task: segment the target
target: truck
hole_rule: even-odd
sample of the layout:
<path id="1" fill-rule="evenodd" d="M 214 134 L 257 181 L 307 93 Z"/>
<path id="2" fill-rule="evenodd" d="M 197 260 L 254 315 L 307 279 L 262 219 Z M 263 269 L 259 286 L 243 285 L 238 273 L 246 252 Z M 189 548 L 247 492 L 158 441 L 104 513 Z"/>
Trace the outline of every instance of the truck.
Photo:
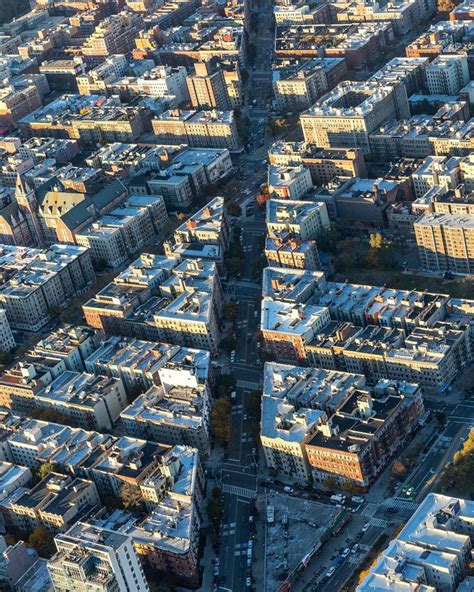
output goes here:
<path id="1" fill-rule="evenodd" d="M 330 496 L 330 501 L 333 504 L 342 504 L 345 502 L 346 498 L 346 496 L 341 494 L 335 494 Z"/>

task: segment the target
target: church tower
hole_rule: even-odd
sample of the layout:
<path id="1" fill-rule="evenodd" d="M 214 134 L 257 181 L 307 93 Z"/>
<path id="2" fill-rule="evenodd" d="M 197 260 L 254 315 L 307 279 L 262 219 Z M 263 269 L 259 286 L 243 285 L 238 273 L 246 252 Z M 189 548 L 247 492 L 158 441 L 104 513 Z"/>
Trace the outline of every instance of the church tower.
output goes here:
<path id="1" fill-rule="evenodd" d="M 17 174 L 15 192 L 15 196 L 21 211 L 25 217 L 32 236 L 36 245 L 43 248 L 44 242 L 42 229 L 38 214 L 38 205 L 35 192 L 24 178 L 19 174 Z"/>

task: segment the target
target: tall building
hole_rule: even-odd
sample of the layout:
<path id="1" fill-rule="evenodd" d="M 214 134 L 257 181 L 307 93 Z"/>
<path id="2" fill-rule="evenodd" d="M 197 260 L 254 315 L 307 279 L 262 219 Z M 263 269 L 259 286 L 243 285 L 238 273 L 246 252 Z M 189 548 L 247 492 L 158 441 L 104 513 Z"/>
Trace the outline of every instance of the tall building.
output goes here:
<path id="1" fill-rule="evenodd" d="M 404 85 L 394 86 L 377 82 L 355 82 L 347 81 L 341 83 L 332 91 L 323 96 L 312 108 L 302 114 L 300 119 L 305 141 L 324 148 L 360 148 L 365 153 L 370 153 L 369 135 L 374 132 L 380 125 L 389 120 L 397 119 L 401 116 L 409 116 L 408 100 Z"/>
<path id="2" fill-rule="evenodd" d="M 112 592 L 147 592 L 149 588 L 144 573 L 129 536 L 84 523 L 78 522 L 67 533 L 56 536 L 55 541 L 57 552 L 48 562 L 48 570 L 56 592 Z"/>
<path id="3" fill-rule="evenodd" d="M 470 80 L 467 56 L 464 54 L 443 54 L 438 56 L 426 66 L 426 75 L 429 94 L 438 95 L 457 95 L 459 92 Z"/>
<path id="4" fill-rule="evenodd" d="M 467 275 L 474 273 L 474 216 L 457 214 L 433 213 L 424 215 L 414 223 L 415 235 L 422 268 L 426 270 L 443 273 L 448 271 L 456 274 Z"/>
<path id="5" fill-rule="evenodd" d="M 194 63 L 195 74 L 187 77 L 187 83 L 190 96 L 193 107 L 198 107 L 206 109 L 217 109 L 223 111 L 227 110 L 231 108 L 224 73 L 221 68 L 217 68 L 212 61 L 198 62 Z"/>
<path id="6" fill-rule="evenodd" d="M 138 13 L 122 11 L 121 13 L 112 15 L 106 18 L 99 23 L 92 34 L 88 38 L 82 49 L 84 56 L 97 58 L 109 56 L 115 54 L 126 54 L 132 50 L 135 46 L 135 39 L 144 27 L 143 16 Z"/>

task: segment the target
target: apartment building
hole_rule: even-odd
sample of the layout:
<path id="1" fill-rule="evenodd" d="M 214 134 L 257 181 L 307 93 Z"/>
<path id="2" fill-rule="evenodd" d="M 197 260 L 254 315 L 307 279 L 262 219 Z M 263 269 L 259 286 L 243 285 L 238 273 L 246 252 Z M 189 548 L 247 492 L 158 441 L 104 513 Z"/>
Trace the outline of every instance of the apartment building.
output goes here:
<path id="1" fill-rule="evenodd" d="M 0 501 L 2 501 L 13 493 L 19 488 L 24 488 L 33 479 L 33 475 L 31 471 L 28 467 L 18 465 L 2 460 L 0 463 Z M 1 574 L 0 576 L 0 582 L 2 582 Z"/>
<path id="2" fill-rule="evenodd" d="M 325 185 L 338 176 L 347 177 L 358 177 L 363 178 L 367 176 L 364 157 L 360 149 L 333 149 L 329 150 L 320 148 L 315 145 L 302 142 L 288 142 L 278 141 L 269 148 L 269 164 L 277 166 L 284 166 L 301 164 L 310 171 L 313 185 Z"/>
<path id="3" fill-rule="evenodd" d="M 98 337 L 92 328 L 85 326 L 75 326 L 68 324 L 64 324 L 38 341 L 34 347 L 25 354 L 24 360 L 42 360 L 47 361 L 52 368 L 55 360 L 63 370 L 69 370 L 77 372 L 82 372 L 85 368 L 85 360 L 95 351 L 98 346 Z"/>
<path id="4" fill-rule="evenodd" d="M 230 230 L 223 198 L 218 196 L 213 199 L 189 218 L 174 231 L 172 239 L 164 243 L 165 254 L 170 257 L 197 258 L 209 260 L 222 264 L 224 256 L 229 244 L 230 236 Z"/>
<path id="5" fill-rule="evenodd" d="M 265 299 L 271 299 L 284 302 L 310 304 L 317 302 L 319 298 L 326 290 L 326 280 L 324 272 L 296 269 L 291 270 L 280 267 L 267 267 L 263 269 L 262 286 L 262 297 Z"/>
<path id="6" fill-rule="evenodd" d="M 19 488 L 9 499 L 9 503 L 0 502 L 0 509 L 9 524 L 13 523 L 19 529 L 28 532 L 42 524 L 54 533 L 66 530 L 78 519 L 84 514 L 100 507 L 100 500 L 97 488 L 92 481 L 72 477 L 53 472 L 38 483 L 31 489 L 24 490 Z"/>
<path id="7" fill-rule="evenodd" d="M 77 244 L 88 248 L 94 265 L 100 267 L 116 268 L 129 260 L 141 250 L 150 241 L 151 237 L 161 236 L 169 220 L 163 198 L 158 195 L 151 196 L 131 195 L 119 207 L 112 210 L 89 226 L 77 233 L 75 237 Z"/>
<path id="8" fill-rule="evenodd" d="M 104 509 L 89 520 L 89 524 L 126 535 L 131 538 L 135 551 L 143 562 L 156 572 L 161 574 L 172 575 L 181 585 L 194 589 L 199 585 L 199 546 L 200 506 L 202 502 L 205 482 L 197 451 L 189 447 L 175 446 L 162 456 L 162 461 L 150 475 L 141 483 L 140 488 L 147 507 L 152 512 L 141 522 L 135 515 L 125 511 Z"/>
<path id="9" fill-rule="evenodd" d="M 165 144 L 187 144 L 191 147 L 225 148 L 232 152 L 239 152 L 243 149 L 237 129 L 233 111 L 185 111 L 173 110 L 165 112 L 152 120 L 153 131 L 158 142 Z"/>
<path id="10" fill-rule="evenodd" d="M 35 393 L 33 405 L 38 409 L 51 409 L 70 418 L 74 424 L 85 429 L 111 430 L 118 419 L 121 412 L 127 404 L 127 398 L 123 384 L 119 379 L 66 371 L 57 377 L 44 388 Z M 28 378 L 35 378 L 34 374 Z"/>
<path id="11" fill-rule="evenodd" d="M 92 284 L 95 278 L 89 251 L 82 247 L 67 245 L 53 245 L 46 250 L 33 249 L 3 245 L 0 254 L 0 266 L 3 276 L 3 284 L 0 290 L 0 305 L 5 309 L 8 321 L 13 328 L 36 332 L 47 323 L 55 307 L 65 306 L 69 299 L 80 293 Z"/>
<path id="12" fill-rule="evenodd" d="M 139 260 L 118 276 L 83 306 L 85 317 L 90 326 L 104 330 L 109 333 L 136 337 L 141 339 L 168 342 L 188 347 L 216 351 L 219 340 L 219 332 L 222 298 L 220 283 L 214 262 L 196 259 L 179 262 L 177 259 L 153 256 L 144 262 Z M 153 278 L 161 278 L 162 284 L 154 284 Z"/>
<path id="13" fill-rule="evenodd" d="M 421 115 L 416 115 L 407 120 L 387 123 L 371 134 L 370 141 L 373 153 L 384 160 L 393 160 L 404 157 L 409 158 L 425 158 L 430 155 L 440 155 L 461 156 L 468 155 L 472 150 L 472 129 L 474 121 L 454 121 L 440 117 L 435 116 Z"/>
<path id="14" fill-rule="evenodd" d="M 302 165 L 284 166 L 269 165 L 268 170 L 268 186 L 269 194 L 273 197 L 281 199 L 301 200 L 307 192 L 311 190 L 313 186 L 310 171 Z"/>
<path id="15" fill-rule="evenodd" d="M 91 373 L 116 377 L 121 379 L 129 395 L 144 392 L 153 386 L 161 386 L 163 378 L 175 368 L 181 378 L 187 373 L 200 383 L 205 382 L 210 379 L 210 355 L 208 351 L 192 349 L 163 343 L 158 343 L 123 337 L 114 336 L 108 339 L 91 355 L 86 359 L 86 370 Z"/>
<path id="16" fill-rule="evenodd" d="M 35 165 L 47 159 L 54 159 L 57 164 L 63 165 L 69 163 L 79 153 L 79 146 L 77 140 L 66 139 L 33 137 L 21 144 L 18 149 L 18 154 L 25 160 L 32 159 Z"/>
<path id="17" fill-rule="evenodd" d="M 16 126 L 19 120 L 41 107 L 42 103 L 41 95 L 36 85 L 32 83 L 17 89 L 13 84 L 5 85 L 0 89 L 0 124 L 3 126 Z"/>
<path id="18" fill-rule="evenodd" d="M 212 60 L 207 62 L 195 62 L 194 67 L 195 73 L 187 78 L 187 82 L 189 93 L 193 107 L 204 109 L 216 109 L 220 111 L 225 111 L 231 108 L 230 100 L 228 95 L 227 86 L 223 70 L 216 66 Z"/>
<path id="19" fill-rule="evenodd" d="M 5 309 L 0 309 L 0 349 L 4 352 L 9 352 L 16 347 L 16 344 Z"/>
<path id="20" fill-rule="evenodd" d="M 304 362 L 307 357 L 306 344 L 310 343 L 330 321 L 329 309 L 315 305 L 278 301 L 271 299 L 262 300 L 260 328 L 266 352 L 274 360 L 285 362 Z"/>
<path id="21" fill-rule="evenodd" d="M 104 58 L 116 54 L 126 54 L 135 48 L 135 39 L 145 27 L 143 16 L 139 13 L 128 11 L 124 11 L 105 18 L 96 26 L 94 32 L 90 35 L 82 46 L 81 50 L 85 58 Z"/>
<path id="22" fill-rule="evenodd" d="M 355 4 L 345 1 L 339 1 L 335 3 L 335 17 L 337 21 L 342 22 L 359 22 L 364 23 L 373 21 L 377 23 L 390 22 L 398 35 L 402 35 L 406 34 L 419 26 L 420 22 L 426 21 L 435 13 L 436 5 L 434 0 L 410 0 L 382 6 L 369 7 L 364 4 Z"/>
<path id="23" fill-rule="evenodd" d="M 317 247 L 316 241 L 304 241 L 294 238 L 276 237 L 272 238 L 267 236 L 265 239 L 265 246 L 264 253 L 269 265 L 278 267 L 309 270 L 315 271 L 321 269 L 321 264 Z"/>
<path id="24" fill-rule="evenodd" d="M 105 83 L 107 94 L 118 94 L 126 99 L 133 99 L 136 97 L 148 96 L 154 99 L 164 99 L 173 105 L 178 106 L 182 103 L 190 100 L 187 84 L 187 72 L 185 66 L 178 66 L 174 67 L 163 65 L 159 65 L 148 70 L 135 77 L 131 76 L 110 81 L 110 83 Z"/>
<path id="25" fill-rule="evenodd" d="M 210 429 L 209 425 L 210 403 L 210 392 L 207 385 L 196 385 L 192 386 L 178 381 L 171 385 L 153 386 L 145 393 L 139 397 L 121 413 L 121 421 L 127 433 L 136 437 L 146 437 L 150 440 L 166 444 L 174 445 L 178 444 L 190 446 L 199 450 L 200 454 L 206 457 L 210 451 Z M 180 374 L 175 371 L 175 376 Z"/>
<path id="26" fill-rule="evenodd" d="M 327 325 L 326 330 L 322 330 L 314 340 L 306 346 L 306 359 L 308 364 L 328 368 L 363 373 L 372 385 L 382 379 L 398 380 L 415 383 L 430 391 L 437 392 L 444 392 L 455 378 L 459 369 L 469 365 L 472 357 L 469 326 L 438 321 L 428 327 L 416 327 L 406 338 L 401 329 L 381 326 L 368 325 L 361 329 L 349 323 L 335 323 Z"/>
<path id="27" fill-rule="evenodd" d="M 355 82 L 347 81 L 341 83 L 333 90 L 325 95 L 309 110 L 301 114 L 300 119 L 305 141 L 323 148 L 359 148 L 366 154 L 370 153 L 369 135 L 374 132 L 383 123 L 409 114 L 408 102 L 404 85 L 394 87 L 389 84 L 380 84 L 376 82 Z"/>
<path id="28" fill-rule="evenodd" d="M 391 460 L 411 439 L 414 432 L 424 417 L 424 409 L 421 390 L 419 385 L 396 381 L 382 380 L 377 383 L 373 389 L 357 388 L 349 396 L 333 413 L 329 412 L 320 422 L 315 433 L 305 441 L 305 450 L 311 470 L 313 481 L 322 483 L 328 478 L 334 478 L 341 484 L 349 482 L 365 489 L 373 482 L 388 465 Z"/>
<path id="29" fill-rule="evenodd" d="M 290 65 L 281 64 L 273 68 L 272 75 L 272 82 L 276 108 L 281 112 L 299 112 L 310 108 L 316 101 L 320 97 L 345 78 L 347 71 L 347 64 L 343 58 L 316 58 Z"/>
<path id="30" fill-rule="evenodd" d="M 145 132 L 145 126 L 146 114 L 139 108 L 128 106 L 115 107 L 110 106 L 108 107 L 98 107 L 87 112 L 74 117 L 71 122 L 72 126 L 71 137 L 79 139 L 83 143 L 89 145 L 103 144 L 117 142 L 134 142 Z"/>
<path id="31" fill-rule="evenodd" d="M 98 93 L 107 94 L 107 85 L 125 76 L 129 67 L 129 63 L 125 55 L 113 54 L 104 59 L 100 64 L 81 75 L 77 76 L 76 81 L 78 90 L 81 95 L 92 95 Z"/>
<path id="32" fill-rule="evenodd" d="M 424 215 L 414 223 L 415 236 L 422 267 L 427 270 L 438 273 L 450 272 L 461 275 L 471 275 L 474 271 L 474 216 L 470 215 L 441 213 L 431 213 Z"/>
<path id="33" fill-rule="evenodd" d="M 417 589 L 423 592 L 434 592 L 440 590 L 448 592 L 467 590 L 472 586 L 472 579 L 468 576 L 472 545 L 471 525 L 474 508 L 472 501 L 429 492 L 398 535 L 381 554 L 363 581 L 357 588 L 357 592 L 371 592 L 392 586 L 401 591 Z"/>
<path id="34" fill-rule="evenodd" d="M 84 60 L 79 56 L 68 59 L 44 60 L 39 67 L 39 72 L 45 76 L 51 89 L 63 91 L 77 91 L 77 83 L 76 81 L 78 77 L 85 74 L 86 68 Z"/>
<path id="35" fill-rule="evenodd" d="M 426 70 L 427 86 L 430 94 L 437 95 L 457 95 L 462 88 L 470 81 L 468 62 L 466 54 L 448 54 L 446 53 L 438 56 L 426 66 Z"/>
<path id="36" fill-rule="evenodd" d="M 395 35 L 392 24 L 388 22 L 384 23 L 332 24 L 303 24 L 277 25 L 275 35 L 275 54 L 278 60 L 283 59 L 313 59 L 316 55 L 328 58 L 344 58 L 348 67 L 357 70 L 376 63 L 380 58 L 382 52 L 393 42 Z"/>
<path id="37" fill-rule="evenodd" d="M 264 383 L 263 388 L 260 438 L 268 468 L 272 469 L 285 476 L 304 482 L 309 480 L 311 470 L 308 462 L 305 444 L 316 432 L 319 424 L 326 416 L 326 409 L 333 409 L 345 401 L 356 388 L 365 386 L 364 376 L 272 363 L 266 363 L 264 370 Z"/>
<path id="38" fill-rule="evenodd" d="M 81 522 L 76 522 L 65 534 L 57 535 L 55 541 L 57 552 L 48 562 L 48 571 L 55 590 L 59 592 L 65 592 L 72 587 L 79 592 L 88 592 L 92 589 L 98 592 L 106 592 L 112 589 L 122 592 L 133 590 L 140 592 L 149 592 L 149 587 L 141 565 L 129 536 L 97 527 Z"/>
<path id="39" fill-rule="evenodd" d="M 318 235 L 330 227 L 330 224 L 326 204 L 319 202 L 313 202 L 297 200 L 291 200 L 271 199 L 266 202 L 266 221 L 267 231 L 270 237 L 281 235 L 283 232 L 304 241 L 317 239 Z"/>
<path id="40" fill-rule="evenodd" d="M 426 194 L 433 187 L 440 187 L 446 190 L 454 190 L 462 182 L 461 161 L 461 157 L 435 156 L 428 156 L 419 167 L 412 174 L 412 180 L 416 198 L 419 198 Z"/>

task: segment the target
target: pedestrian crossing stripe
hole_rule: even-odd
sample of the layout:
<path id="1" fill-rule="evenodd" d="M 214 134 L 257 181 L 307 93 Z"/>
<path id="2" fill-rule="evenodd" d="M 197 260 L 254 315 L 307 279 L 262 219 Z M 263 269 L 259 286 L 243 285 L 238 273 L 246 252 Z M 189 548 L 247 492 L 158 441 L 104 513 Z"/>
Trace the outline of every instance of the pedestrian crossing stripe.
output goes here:
<path id="1" fill-rule="evenodd" d="M 372 526 L 383 528 L 386 528 L 388 524 L 386 520 L 385 519 L 373 517 L 370 520 L 371 527 Z"/>
<path id="2" fill-rule="evenodd" d="M 237 387 L 250 389 L 255 390 L 260 388 L 261 386 L 260 382 L 253 382 L 249 381 L 237 380 Z"/>
<path id="3" fill-rule="evenodd" d="M 222 488 L 223 492 L 232 494 L 247 498 L 256 498 L 256 491 L 246 488 L 230 485 L 225 484 Z"/>
<path id="4" fill-rule="evenodd" d="M 419 504 L 416 502 L 412 500 L 395 499 L 393 500 L 389 500 L 384 504 L 386 505 L 397 508 L 403 510 L 415 510 L 418 508 Z"/>

